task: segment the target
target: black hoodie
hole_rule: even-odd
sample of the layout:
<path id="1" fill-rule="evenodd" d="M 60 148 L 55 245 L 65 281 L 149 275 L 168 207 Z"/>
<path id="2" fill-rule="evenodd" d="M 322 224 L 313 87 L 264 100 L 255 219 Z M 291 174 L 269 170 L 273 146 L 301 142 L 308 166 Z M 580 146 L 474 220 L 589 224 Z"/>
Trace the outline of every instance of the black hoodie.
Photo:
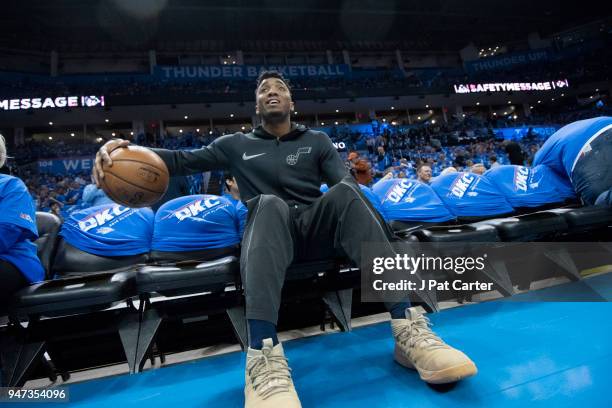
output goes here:
<path id="1" fill-rule="evenodd" d="M 158 149 L 152 149 L 166 164 L 171 176 L 192 174 L 217 169 L 230 170 L 237 180 L 242 202 L 261 194 L 271 194 L 279 197 L 290 205 L 310 204 L 321 195 L 320 184 L 325 181 L 331 187 L 348 175 L 344 165 L 330 139 L 325 133 L 311 130 L 301 125 L 293 125 L 291 132 L 280 138 L 268 133 L 260 125 L 252 132 L 245 134 L 240 132 L 220 137 L 211 144 L 200 149 L 185 151 Z"/>

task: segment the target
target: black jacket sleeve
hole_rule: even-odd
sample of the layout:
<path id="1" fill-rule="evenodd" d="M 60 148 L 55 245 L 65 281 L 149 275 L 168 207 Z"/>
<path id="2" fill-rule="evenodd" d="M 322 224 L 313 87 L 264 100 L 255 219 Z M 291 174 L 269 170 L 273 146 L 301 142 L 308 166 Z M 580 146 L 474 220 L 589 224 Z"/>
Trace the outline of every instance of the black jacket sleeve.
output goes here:
<path id="1" fill-rule="evenodd" d="M 320 161 L 321 170 L 324 179 L 330 187 L 340 182 L 345 177 L 349 175 L 347 170 L 331 140 L 326 134 L 321 132 L 322 138 L 323 148 Z"/>
<path id="2" fill-rule="evenodd" d="M 189 150 L 184 151 L 153 148 L 151 150 L 160 156 L 167 166 L 170 176 L 181 176 L 199 173 L 211 170 L 227 168 L 228 160 L 223 148 L 223 140 L 225 136 L 216 140 L 212 143 L 199 149 Z"/>

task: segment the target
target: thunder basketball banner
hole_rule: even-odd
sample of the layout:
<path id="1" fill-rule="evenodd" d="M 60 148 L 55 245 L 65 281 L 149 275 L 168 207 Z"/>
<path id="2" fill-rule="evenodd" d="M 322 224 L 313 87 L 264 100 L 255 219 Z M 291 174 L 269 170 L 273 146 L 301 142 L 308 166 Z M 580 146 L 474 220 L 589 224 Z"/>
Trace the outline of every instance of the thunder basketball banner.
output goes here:
<path id="1" fill-rule="evenodd" d="M 220 78 L 233 79 L 242 79 L 257 78 L 262 71 L 269 70 L 276 70 L 282 73 L 286 77 L 341 77 L 346 75 L 350 70 L 349 66 L 345 64 L 307 64 L 303 65 L 224 65 L 178 66 L 161 66 L 155 67 L 154 72 L 155 76 L 165 80 L 190 79 L 216 79 Z"/>

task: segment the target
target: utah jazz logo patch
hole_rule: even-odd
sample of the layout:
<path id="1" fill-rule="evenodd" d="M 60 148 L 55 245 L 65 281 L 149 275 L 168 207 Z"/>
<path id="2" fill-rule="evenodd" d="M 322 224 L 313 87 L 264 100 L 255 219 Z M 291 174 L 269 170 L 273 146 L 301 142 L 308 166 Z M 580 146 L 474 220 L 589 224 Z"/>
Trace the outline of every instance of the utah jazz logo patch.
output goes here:
<path id="1" fill-rule="evenodd" d="M 291 154 L 287 156 L 286 160 L 288 165 L 293 165 L 297 164 L 300 154 L 310 154 L 311 152 L 311 147 L 302 147 L 298 149 L 296 154 Z"/>

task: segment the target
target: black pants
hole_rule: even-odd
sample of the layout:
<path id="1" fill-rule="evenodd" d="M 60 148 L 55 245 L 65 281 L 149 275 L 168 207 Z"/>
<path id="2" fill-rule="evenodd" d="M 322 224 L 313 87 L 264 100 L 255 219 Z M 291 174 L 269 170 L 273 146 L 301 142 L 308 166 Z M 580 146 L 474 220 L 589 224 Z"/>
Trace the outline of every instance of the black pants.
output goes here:
<path id="1" fill-rule="evenodd" d="M 4 312 L 6 307 L 12 296 L 15 293 L 20 289 L 30 284 L 29 282 L 16 266 L 4 260 L 0 260 L 0 313 Z"/>
<path id="2" fill-rule="evenodd" d="M 246 299 L 246 319 L 264 320 L 276 324 L 281 300 L 281 292 L 288 266 L 294 261 L 327 259 L 340 256 L 347 256 L 356 266 L 361 264 L 361 242 L 391 242 L 394 238 L 393 233 L 363 195 L 359 187 L 351 177 L 347 177 L 312 204 L 304 207 L 291 207 L 281 199 L 273 195 L 260 195 L 248 201 L 249 219 L 244 233 L 241 257 L 241 273 Z M 390 257 L 395 254 L 390 244 L 389 246 Z"/>
<path id="3" fill-rule="evenodd" d="M 571 175 L 572 182 L 576 191 L 584 203 L 588 205 L 593 205 L 599 196 L 604 192 L 612 188 L 612 129 L 608 129 L 594 140 L 591 144 L 591 149 L 582 157 L 578 159 Z"/>

